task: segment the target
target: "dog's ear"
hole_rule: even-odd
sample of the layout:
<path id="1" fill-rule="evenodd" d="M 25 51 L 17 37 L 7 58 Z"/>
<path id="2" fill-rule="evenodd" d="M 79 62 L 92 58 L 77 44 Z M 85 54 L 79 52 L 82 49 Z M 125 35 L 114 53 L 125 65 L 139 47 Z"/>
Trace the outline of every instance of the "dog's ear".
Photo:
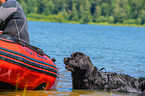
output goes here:
<path id="1" fill-rule="evenodd" d="M 79 60 L 79 65 L 81 70 L 88 70 L 93 68 L 93 65 L 89 57 L 85 55 L 84 57 Z"/>

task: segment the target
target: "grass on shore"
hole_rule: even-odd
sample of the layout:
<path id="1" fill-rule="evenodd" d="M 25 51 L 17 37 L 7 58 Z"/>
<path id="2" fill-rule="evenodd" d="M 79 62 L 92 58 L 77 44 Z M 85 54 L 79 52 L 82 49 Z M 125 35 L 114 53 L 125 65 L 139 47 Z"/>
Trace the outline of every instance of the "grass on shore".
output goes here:
<path id="1" fill-rule="evenodd" d="M 74 21 L 66 21 L 64 17 L 60 14 L 61 15 L 49 15 L 49 16 L 37 14 L 27 14 L 27 20 L 30 21 L 38 21 L 51 22 L 55 22 L 68 23 L 81 24 L 80 22 Z M 104 25 L 119 26 L 128 26 L 141 27 L 145 27 L 145 23 L 144 25 L 130 24 L 124 24 L 120 23 L 114 24 L 113 23 L 111 24 L 107 22 L 90 22 L 87 24 L 98 25 Z"/>

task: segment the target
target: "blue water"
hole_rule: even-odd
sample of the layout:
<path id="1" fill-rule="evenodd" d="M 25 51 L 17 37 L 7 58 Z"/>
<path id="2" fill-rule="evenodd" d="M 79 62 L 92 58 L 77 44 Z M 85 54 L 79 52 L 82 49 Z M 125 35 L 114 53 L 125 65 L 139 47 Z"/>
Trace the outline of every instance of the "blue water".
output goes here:
<path id="1" fill-rule="evenodd" d="M 95 66 L 97 66 L 99 70 L 103 67 L 107 68 L 107 72 L 114 72 L 127 74 L 129 75 L 137 78 L 141 76 L 145 76 L 145 27 L 134 27 L 112 26 L 95 25 L 77 24 L 55 23 L 45 22 L 29 21 L 28 23 L 30 38 L 31 44 L 40 48 L 44 50 L 45 53 L 51 57 L 55 57 L 57 61 L 56 60 L 56 65 L 58 66 L 60 74 L 60 77 L 57 89 L 59 91 L 68 90 L 66 91 L 72 90 L 71 81 L 71 73 L 65 69 L 65 65 L 63 63 L 63 59 L 64 57 L 68 57 L 74 52 L 82 52 L 88 55 Z"/>

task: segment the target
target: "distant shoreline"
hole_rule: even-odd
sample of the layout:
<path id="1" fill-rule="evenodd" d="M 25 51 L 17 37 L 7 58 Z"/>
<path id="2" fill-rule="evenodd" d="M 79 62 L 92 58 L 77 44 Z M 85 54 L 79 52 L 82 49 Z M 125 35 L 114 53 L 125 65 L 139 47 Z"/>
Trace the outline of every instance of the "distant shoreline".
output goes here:
<path id="1" fill-rule="evenodd" d="M 57 18 L 54 19 L 50 19 L 47 17 L 42 16 L 42 19 L 39 15 L 39 17 L 35 16 L 37 17 L 29 16 L 28 14 L 27 19 L 29 21 L 37 21 L 50 22 L 54 22 L 67 23 L 79 24 L 83 24 L 82 23 L 74 21 L 65 21 L 59 20 L 59 19 L 58 17 L 56 21 L 55 19 Z M 145 27 L 145 25 L 129 24 L 120 24 L 122 23 L 115 24 L 111 24 L 107 22 L 102 22 L 98 23 L 94 22 L 90 22 L 87 24 L 92 25 L 102 25 L 115 26 L 126 26 L 139 27 Z"/>

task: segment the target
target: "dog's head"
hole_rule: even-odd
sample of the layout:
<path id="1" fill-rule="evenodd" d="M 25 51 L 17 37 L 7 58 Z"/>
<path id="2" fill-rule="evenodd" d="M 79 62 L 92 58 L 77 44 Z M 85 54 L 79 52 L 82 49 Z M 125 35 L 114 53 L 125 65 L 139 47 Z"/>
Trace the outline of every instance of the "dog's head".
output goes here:
<path id="1" fill-rule="evenodd" d="M 66 65 L 65 68 L 70 71 L 73 72 L 75 71 L 76 72 L 80 71 L 78 72 L 85 70 L 92 70 L 93 66 L 93 65 L 89 57 L 83 53 L 79 52 L 74 52 L 76 53 L 71 54 L 71 56 L 66 58 L 64 58 L 64 64 Z"/>
<path id="2" fill-rule="evenodd" d="M 74 52 L 76 53 L 73 53 L 70 57 L 64 58 L 64 64 L 66 65 L 65 68 L 70 71 L 72 72 L 72 76 L 73 80 L 72 78 L 73 85 L 73 89 L 91 89 L 95 88 L 93 84 L 96 84 L 91 82 L 97 82 L 93 80 L 96 80 L 96 78 L 100 78 L 102 76 L 99 76 L 100 72 L 98 70 L 93 64 L 88 56 L 83 53 L 79 52 Z M 99 79 L 99 81 L 98 85 L 101 82 L 100 80 L 102 79 Z M 98 87 L 100 86 L 96 86 Z"/>

